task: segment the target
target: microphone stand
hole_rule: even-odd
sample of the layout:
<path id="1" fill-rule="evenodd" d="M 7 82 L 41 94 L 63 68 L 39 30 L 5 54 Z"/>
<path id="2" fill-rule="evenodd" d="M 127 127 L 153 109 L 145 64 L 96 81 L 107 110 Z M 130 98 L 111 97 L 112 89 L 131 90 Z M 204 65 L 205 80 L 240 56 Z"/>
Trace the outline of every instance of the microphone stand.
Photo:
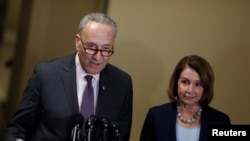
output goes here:
<path id="1" fill-rule="evenodd" d="M 86 141 L 95 141 L 95 135 L 98 122 L 98 118 L 95 116 L 93 115 L 92 114 L 86 122 L 85 128 L 87 132 L 86 135 Z"/>
<path id="2" fill-rule="evenodd" d="M 73 128 L 71 132 L 71 141 L 81 141 L 81 139 L 80 134 L 82 125 L 84 121 L 84 120 L 83 116 L 79 113 L 75 113 L 77 114 L 73 114 L 71 118 L 72 119 L 73 127 Z"/>
<path id="3" fill-rule="evenodd" d="M 107 118 L 103 118 L 101 122 L 101 126 L 103 131 L 102 136 L 102 137 L 101 141 L 110 141 L 110 137 L 109 128 L 110 122 Z"/>
<path id="4" fill-rule="evenodd" d="M 118 122 L 112 122 L 110 126 L 111 126 L 110 129 L 112 133 L 112 140 L 110 141 L 121 141 L 120 133 L 119 124 Z"/>
<path id="5" fill-rule="evenodd" d="M 78 123 L 76 126 L 74 126 L 72 133 L 72 141 L 80 141 L 79 127 Z"/>

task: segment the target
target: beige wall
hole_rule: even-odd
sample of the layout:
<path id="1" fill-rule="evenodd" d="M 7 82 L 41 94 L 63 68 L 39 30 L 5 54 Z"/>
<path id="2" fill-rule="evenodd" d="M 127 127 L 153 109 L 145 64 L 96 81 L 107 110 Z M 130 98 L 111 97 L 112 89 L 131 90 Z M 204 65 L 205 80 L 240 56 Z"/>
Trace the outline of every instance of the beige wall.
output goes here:
<path id="1" fill-rule="evenodd" d="M 197 54 L 206 58 L 211 64 L 214 69 L 216 78 L 215 87 L 215 96 L 211 106 L 223 111 L 230 115 L 233 124 L 250 124 L 250 88 L 249 90 L 250 70 L 249 56 L 250 50 L 250 1 L 246 0 L 236 0 L 188 1 L 161 0 L 149 1 L 138 1 L 111 0 L 108 13 L 118 22 L 119 30 L 118 37 L 115 48 L 115 53 L 111 60 L 111 62 L 121 67 L 132 75 L 134 83 L 134 112 L 133 116 L 132 141 L 139 140 L 139 136 L 146 113 L 149 107 L 169 101 L 166 95 L 166 90 L 169 78 L 177 62 L 182 57 L 189 54 Z"/>
<path id="2" fill-rule="evenodd" d="M 18 19 L 20 12 L 20 8 L 21 0 L 5 0 L 7 1 L 6 16 L 5 22 L 4 25 L 5 23 L 5 28 L 7 28 L 9 30 L 13 30 L 17 27 L 18 23 Z"/>
<path id="3" fill-rule="evenodd" d="M 115 46 L 115 53 L 111 59 L 111 63 L 115 64 L 131 74 L 133 78 L 134 88 L 134 106 L 133 123 L 131 141 L 139 140 L 139 136 L 146 113 L 149 107 L 167 102 L 166 90 L 169 78 L 177 61 L 184 56 L 190 54 L 197 54 L 206 58 L 211 64 L 214 69 L 216 77 L 215 90 L 215 98 L 211 105 L 212 106 L 229 114 L 233 124 L 250 124 L 250 99 L 248 86 L 250 78 L 249 54 L 250 50 L 250 14 L 250 1 L 246 0 L 227 0 L 195 1 L 153 0 L 155 1 L 110 0 L 108 14 L 116 20 L 119 28 L 117 40 Z M 80 18 L 86 13 L 90 11 L 95 11 L 100 8 L 100 1 L 76 0 L 71 1 L 63 0 L 33 0 L 33 4 L 31 14 L 31 20 L 28 29 L 27 42 L 20 44 L 25 46 L 21 67 L 16 70 L 12 77 L 13 79 L 10 89 L 16 89 L 11 95 L 21 95 L 32 72 L 34 64 L 40 60 L 67 55 L 75 51 L 74 44 L 74 37 Z M 15 76 L 19 76 L 18 81 L 15 81 Z"/>

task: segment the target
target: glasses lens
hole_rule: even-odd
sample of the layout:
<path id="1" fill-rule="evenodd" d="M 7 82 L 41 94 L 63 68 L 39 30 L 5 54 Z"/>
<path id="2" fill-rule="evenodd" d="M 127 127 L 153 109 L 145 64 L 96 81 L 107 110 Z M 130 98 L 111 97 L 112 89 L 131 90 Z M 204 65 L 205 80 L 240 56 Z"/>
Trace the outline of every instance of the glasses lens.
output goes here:
<path id="1" fill-rule="evenodd" d="M 96 49 L 97 47 L 97 45 L 93 44 L 84 44 L 84 43 L 81 38 L 82 45 L 83 43 L 83 48 L 84 48 L 86 53 L 92 55 L 96 54 L 99 50 L 100 51 L 102 55 L 103 56 L 108 57 L 112 55 L 113 53 L 113 51 L 106 50 Z M 109 48 L 111 48 L 110 46 Z"/>
<path id="2" fill-rule="evenodd" d="M 105 56 L 111 56 L 112 55 L 112 51 L 103 51 L 102 49 L 102 55 Z"/>
<path id="3" fill-rule="evenodd" d="M 94 49 L 90 49 L 86 48 L 85 50 L 87 54 L 93 55 L 94 54 L 98 51 Z"/>

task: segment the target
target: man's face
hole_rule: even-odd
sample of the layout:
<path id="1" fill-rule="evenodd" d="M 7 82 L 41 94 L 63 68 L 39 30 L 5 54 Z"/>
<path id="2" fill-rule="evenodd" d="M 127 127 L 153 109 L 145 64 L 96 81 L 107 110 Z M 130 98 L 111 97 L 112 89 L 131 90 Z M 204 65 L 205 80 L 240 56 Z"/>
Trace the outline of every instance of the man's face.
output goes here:
<path id="1" fill-rule="evenodd" d="M 76 50 L 78 51 L 80 63 L 82 67 L 87 73 L 92 74 L 97 74 L 101 72 L 105 67 L 110 57 L 103 56 L 100 50 L 108 51 L 112 51 L 113 49 L 115 38 L 113 30 L 111 25 L 104 24 L 91 21 L 90 21 L 83 30 L 80 34 L 76 34 L 75 42 L 76 46 Z M 96 49 L 100 49 L 96 53 L 91 55 L 87 51 L 86 53 L 86 49 L 91 49 L 92 51 Z"/>

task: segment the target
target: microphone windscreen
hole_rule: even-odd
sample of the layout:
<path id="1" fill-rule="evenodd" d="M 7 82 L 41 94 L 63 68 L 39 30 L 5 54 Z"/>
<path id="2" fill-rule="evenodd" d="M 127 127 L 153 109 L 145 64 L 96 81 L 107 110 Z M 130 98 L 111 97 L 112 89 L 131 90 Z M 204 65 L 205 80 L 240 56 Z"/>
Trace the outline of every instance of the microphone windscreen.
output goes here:
<path id="1" fill-rule="evenodd" d="M 97 116 L 93 115 L 91 115 L 86 121 L 85 125 L 85 129 L 94 128 L 96 128 L 99 123 L 99 118 Z"/>
<path id="2" fill-rule="evenodd" d="M 119 123 L 115 121 L 110 123 L 110 127 L 113 132 L 119 133 L 120 127 Z"/>
<path id="3" fill-rule="evenodd" d="M 100 127 L 104 128 L 108 128 L 110 123 L 109 119 L 105 118 L 103 118 L 101 119 L 102 125 L 101 123 L 102 126 Z"/>
<path id="4" fill-rule="evenodd" d="M 73 125 L 74 126 L 78 124 L 81 129 L 82 124 L 83 126 L 84 118 L 81 113 L 76 113 L 71 116 L 71 120 Z"/>

